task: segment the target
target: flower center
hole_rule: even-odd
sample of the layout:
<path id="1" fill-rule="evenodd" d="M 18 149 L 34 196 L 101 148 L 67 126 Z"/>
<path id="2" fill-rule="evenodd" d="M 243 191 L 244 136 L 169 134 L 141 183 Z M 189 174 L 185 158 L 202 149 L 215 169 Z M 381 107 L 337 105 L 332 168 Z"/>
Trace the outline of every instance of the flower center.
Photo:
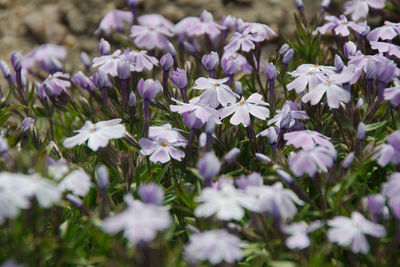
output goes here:
<path id="1" fill-rule="evenodd" d="M 219 86 L 219 83 L 215 83 L 214 86 L 217 87 Z"/>
<path id="2" fill-rule="evenodd" d="M 347 21 L 344 21 L 343 24 L 346 25 L 347 23 Z"/>
<path id="3" fill-rule="evenodd" d="M 95 127 L 91 127 L 89 130 L 90 133 L 92 133 L 96 131 L 96 128 Z"/>
<path id="4" fill-rule="evenodd" d="M 242 106 L 244 104 L 244 100 L 241 100 L 240 103 Z"/>
<path id="5" fill-rule="evenodd" d="M 328 84 L 331 84 L 333 82 L 330 80 L 328 80 Z"/>
<path id="6" fill-rule="evenodd" d="M 137 54 L 138 52 L 139 54 L 139 50 L 135 50 Z"/>
<path id="7" fill-rule="evenodd" d="M 370 56 L 368 55 L 366 56 L 364 57 L 366 58 L 370 58 Z"/>
<path id="8" fill-rule="evenodd" d="M 318 64 L 314 64 L 314 67 L 319 67 L 319 65 Z"/>
<path id="9" fill-rule="evenodd" d="M 199 105 L 199 102 L 196 102 L 195 105 Z"/>
<path id="10" fill-rule="evenodd" d="M 112 56 L 112 59 L 115 59 L 116 57 L 117 56 Z"/>
<path id="11" fill-rule="evenodd" d="M 52 75 L 49 75 L 47 79 L 47 80 L 51 80 L 52 79 Z"/>
<path id="12" fill-rule="evenodd" d="M 312 71 L 309 71 L 308 74 L 311 75 L 312 73 Z"/>
<path id="13" fill-rule="evenodd" d="M 154 30 L 154 27 L 150 27 L 149 30 L 152 31 Z"/>
<path id="14" fill-rule="evenodd" d="M 163 145 L 164 147 L 168 145 L 167 144 L 164 140 L 162 143 L 162 147 Z"/>

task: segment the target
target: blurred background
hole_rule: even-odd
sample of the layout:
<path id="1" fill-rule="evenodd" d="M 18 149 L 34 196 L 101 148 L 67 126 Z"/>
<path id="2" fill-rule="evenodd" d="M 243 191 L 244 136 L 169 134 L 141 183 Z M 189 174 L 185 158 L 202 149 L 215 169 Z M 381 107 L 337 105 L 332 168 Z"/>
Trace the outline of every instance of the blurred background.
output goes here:
<path id="1" fill-rule="evenodd" d="M 53 43 L 63 45 L 67 48 L 69 56 L 66 63 L 67 69 L 71 69 L 71 65 L 80 64 L 79 53 L 84 50 L 92 57 L 97 55 L 97 43 L 100 38 L 93 33 L 106 13 L 114 9 L 128 10 L 125 0 L 0 0 L 0 58 L 7 61 L 12 51 L 17 50 L 24 54 L 30 51 L 35 47 L 44 43 Z M 199 16 L 204 8 L 213 13 L 215 19 L 219 21 L 223 15 L 230 14 L 248 21 L 265 23 L 285 37 L 290 35 L 295 29 L 293 14 L 295 10 L 293 0 L 143 0 L 139 7 L 139 15 L 150 13 L 159 13 L 174 22 L 178 21 L 187 16 Z M 304 5 L 308 14 L 319 12 L 321 0 L 304 0 Z M 329 12 L 339 14 L 343 9 L 343 0 L 333 0 Z"/>

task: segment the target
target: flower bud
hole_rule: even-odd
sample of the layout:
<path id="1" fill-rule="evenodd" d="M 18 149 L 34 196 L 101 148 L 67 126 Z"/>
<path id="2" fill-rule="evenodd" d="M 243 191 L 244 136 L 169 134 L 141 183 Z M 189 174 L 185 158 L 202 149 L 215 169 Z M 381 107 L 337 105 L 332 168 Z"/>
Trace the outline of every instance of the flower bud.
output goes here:
<path id="1" fill-rule="evenodd" d="M 274 64 L 272 63 L 268 63 L 264 68 L 264 73 L 266 76 L 268 80 L 275 80 L 277 76 L 277 70 Z"/>
<path id="2" fill-rule="evenodd" d="M 292 118 L 290 110 L 285 110 L 282 115 L 280 123 L 279 128 L 284 129 L 289 129 L 290 127 L 290 123 L 292 122 Z"/>
<path id="3" fill-rule="evenodd" d="M 71 203 L 74 207 L 79 208 L 81 208 L 83 204 L 81 199 L 72 194 L 67 194 L 65 197 L 67 201 Z"/>
<path id="4" fill-rule="evenodd" d="M 235 91 L 237 94 L 242 95 L 242 83 L 239 81 L 235 81 L 234 83 L 234 87 Z"/>
<path id="5" fill-rule="evenodd" d="M 73 75 L 71 79 L 72 82 L 76 85 L 80 87 L 89 91 L 93 91 L 95 87 L 95 86 L 91 80 L 81 71 L 79 71 Z"/>
<path id="6" fill-rule="evenodd" d="M 196 50 L 194 46 L 190 43 L 186 41 L 184 41 L 183 44 L 186 51 L 190 54 L 192 54 L 196 53 Z"/>
<path id="7" fill-rule="evenodd" d="M 119 61 L 117 65 L 117 74 L 119 79 L 124 80 L 129 79 L 131 73 L 130 72 L 130 63 L 127 61 Z"/>
<path id="8" fill-rule="evenodd" d="M 205 180 L 209 180 L 209 181 L 216 177 L 220 170 L 221 165 L 219 159 L 215 156 L 214 152 L 207 152 L 202 156 L 198 162 L 197 167 L 200 173 Z"/>
<path id="9" fill-rule="evenodd" d="M 346 58 L 349 58 L 350 56 L 354 56 L 357 50 L 357 46 L 353 42 L 349 41 L 344 44 L 344 54 Z"/>
<path id="10" fill-rule="evenodd" d="M 175 56 L 176 54 L 175 48 L 174 47 L 172 43 L 170 42 L 169 41 L 166 47 L 166 48 L 167 54 L 168 52 L 171 56 Z"/>
<path id="11" fill-rule="evenodd" d="M 378 217 L 384 212 L 385 206 L 385 200 L 382 194 L 370 194 L 366 199 L 366 205 L 373 216 Z"/>
<path id="12" fill-rule="evenodd" d="M 292 59 L 294 55 L 294 49 L 289 49 L 285 54 L 283 57 L 282 62 L 283 64 L 287 65 Z"/>
<path id="13" fill-rule="evenodd" d="M 109 173 L 107 168 L 105 165 L 101 165 L 97 167 L 97 183 L 100 189 L 102 190 L 106 189 L 109 183 Z"/>
<path id="14" fill-rule="evenodd" d="M 229 152 L 224 155 L 223 160 L 228 164 L 232 163 L 240 153 L 240 149 L 239 149 L 235 147 L 236 148 L 232 148 Z"/>
<path id="15" fill-rule="evenodd" d="M 110 45 L 107 41 L 102 38 L 101 39 L 98 45 L 98 49 L 99 53 L 103 56 L 105 55 L 109 55 L 110 53 Z"/>
<path id="16" fill-rule="evenodd" d="M 112 85 L 108 78 L 107 74 L 100 69 L 98 69 L 93 75 L 91 78 L 92 81 L 95 86 L 100 89 L 103 88 L 108 88 L 112 87 Z"/>
<path id="17" fill-rule="evenodd" d="M 143 78 L 139 81 L 138 86 L 138 91 L 140 96 L 145 99 L 153 100 L 156 96 L 158 93 L 162 91 L 162 87 L 159 81 L 158 80 L 148 79 L 144 80 Z"/>
<path id="18" fill-rule="evenodd" d="M 355 153 L 354 152 L 350 152 L 343 161 L 342 163 L 342 167 L 345 169 L 348 169 L 353 163 L 355 157 Z"/>
<path id="19" fill-rule="evenodd" d="M 168 72 L 172 69 L 174 62 L 172 55 L 169 52 L 161 57 L 160 62 L 161 67 L 164 72 Z"/>
<path id="20" fill-rule="evenodd" d="M 33 125 L 35 120 L 30 117 L 26 117 L 21 124 L 22 131 L 25 132 L 30 129 Z"/>
<path id="21" fill-rule="evenodd" d="M 80 55 L 81 62 L 82 62 L 86 69 L 89 69 L 91 65 L 91 61 L 90 58 L 86 52 L 81 52 Z"/>
<path id="22" fill-rule="evenodd" d="M 201 133 L 199 137 L 199 146 L 200 148 L 204 148 L 206 144 L 207 140 L 207 134 L 205 133 Z"/>
<path id="23" fill-rule="evenodd" d="M 279 54 L 283 56 L 283 55 L 287 54 L 286 53 L 290 48 L 290 46 L 286 43 L 282 45 L 279 51 Z"/>
<path id="24" fill-rule="evenodd" d="M 0 68 L 2 72 L 5 79 L 7 79 L 7 80 L 9 84 L 13 84 L 15 83 L 13 74 L 12 73 L 7 64 L 2 60 L 0 60 Z"/>
<path id="25" fill-rule="evenodd" d="M 334 60 L 334 65 L 337 71 L 341 72 L 343 70 L 344 66 L 343 60 L 342 60 L 340 56 L 336 54 Z"/>
<path id="26" fill-rule="evenodd" d="M 362 122 L 361 121 L 358 125 L 357 129 L 356 138 L 360 140 L 364 140 L 366 136 L 366 125 Z"/>
<path id="27" fill-rule="evenodd" d="M 154 183 L 147 183 L 149 184 L 144 184 L 139 186 L 138 191 L 138 193 L 143 202 L 149 204 L 161 205 L 163 201 L 164 197 L 164 192 L 162 188 L 158 185 Z"/>
<path id="28" fill-rule="evenodd" d="M 277 174 L 282 180 L 283 181 L 288 185 L 290 185 L 294 184 L 294 181 L 292 177 L 286 172 L 280 169 L 278 171 L 277 169 Z"/>
<path id="29" fill-rule="evenodd" d="M 23 57 L 21 53 L 14 51 L 11 55 L 10 59 L 13 67 L 16 72 L 21 71 L 22 67 L 22 61 Z"/>
<path id="30" fill-rule="evenodd" d="M 177 70 L 172 72 L 171 75 L 171 80 L 177 87 L 181 89 L 186 87 L 188 83 L 188 80 L 186 72 L 182 69 L 177 68 Z"/>
<path id="31" fill-rule="evenodd" d="M 232 57 L 227 57 L 229 58 L 223 58 L 221 62 L 221 65 L 224 71 L 227 75 L 233 75 L 237 73 L 240 69 L 240 65 L 238 60 L 236 60 Z"/>
<path id="32" fill-rule="evenodd" d="M 136 104 L 136 96 L 133 90 L 129 95 L 128 105 L 131 107 L 134 107 Z"/>
<path id="33" fill-rule="evenodd" d="M 294 0 L 295 7 L 299 10 L 303 10 L 304 8 L 303 1 L 301 0 Z"/>
<path id="34" fill-rule="evenodd" d="M 271 162 L 271 159 L 267 156 L 263 154 L 259 153 L 255 153 L 255 155 L 256 159 L 263 163 L 267 164 Z"/>
<path id="35" fill-rule="evenodd" d="M 129 8 L 136 8 L 139 3 L 139 0 L 127 0 L 126 2 Z"/>
<path id="36" fill-rule="evenodd" d="M 202 63 L 205 68 L 209 71 L 213 71 L 218 65 L 219 64 L 219 60 L 218 53 L 216 52 L 210 52 L 212 53 L 203 56 L 202 59 Z"/>

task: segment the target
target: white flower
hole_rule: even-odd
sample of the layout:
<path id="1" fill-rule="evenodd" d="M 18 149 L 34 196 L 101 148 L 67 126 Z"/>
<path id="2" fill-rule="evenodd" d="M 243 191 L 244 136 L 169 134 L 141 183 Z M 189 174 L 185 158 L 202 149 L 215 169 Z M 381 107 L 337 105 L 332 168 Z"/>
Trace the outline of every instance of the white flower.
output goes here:
<path id="1" fill-rule="evenodd" d="M 88 146 L 91 150 L 96 151 L 101 147 L 106 147 L 111 139 L 118 139 L 124 137 L 125 133 L 125 126 L 119 123 L 123 120 L 119 119 L 112 119 L 114 120 L 101 121 L 94 124 L 90 121 L 86 121 L 83 127 L 79 130 L 77 130 L 78 134 L 72 137 L 65 139 L 63 143 L 64 147 L 70 148 L 82 144 L 88 140 Z"/>
<path id="2" fill-rule="evenodd" d="M 159 162 L 163 164 L 171 160 L 171 157 L 177 161 L 181 161 L 185 155 L 184 152 L 176 148 L 176 146 L 181 146 L 185 147 L 186 142 L 179 141 L 172 143 L 169 142 L 164 139 L 160 138 L 153 140 L 145 138 L 139 139 L 139 144 L 141 148 L 140 153 L 147 156 L 151 155 L 149 160 L 156 163 Z"/>
<path id="3" fill-rule="evenodd" d="M 89 190 L 91 185 L 90 178 L 88 174 L 82 170 L 74 170 L 63 179 L 59 186 L 61 188 L 64 190 L 69 190 L 75 194 L 76 195 L 80 196 L 85 197 Z"/>
<path id="4" fill-rule="evenodd" d="M 152 204 L 146 204 L 140 201 L 133 199 L 131 195 L 127 195 L 124 200 L 128 205 L 125 211 L 117 215 L 105 219 L 103 225 L 103 230 L 108 233 L 116 233 L 124 230 L 124 234 L 128 240 L 134 244 L 141 242 L 151 242 L 156 236 L 157 232 L 167 229 L 171 225 L 172 221 L 171 217 L 168 212 L 169 208 L 165 206 L 161 206 Z"/>
<path id="5" fill-rule="evenodd" d="M 212 188 L 207 188 L 203 189 L 196 201 L 202 203 L 202 204 L 195 209 L 194 213 L 196 217 L 209 217 L 216 213 L 217 218 L 221 220 L 229 220 L 233 219 L 238 220 L 242 219 L 244 215 L 244 211 L 243 208 L 251 209 L 255 204 L 255 198 L 251 195 L 246 194 L 242 191 L 235 188 L 230 184 L 226 183 L 223 183 L 220 190 Z"/>
<path id="6" fill-rule="evenodd" d="M 149 129 L 149 138 L 154 139 L 162 138 L 168 142 L 173 143 L 179 143 L 186 144 L 187 142 L 185 138 L 180 134 L 180 130 L 176 128 L 172 128 L 171 124 L 168 123 L 160 126 L 150 126 Z"/>
<path id="7" fill-rule="evenodd" d="M 212 230 L 194 234 L 190 238 L 189 243 L 186 245 L 184 254 L 189 262 L 193 262 L 207 260 L 214 265 L 223 262 L 223 261 L 232 264 L 243 257 L 240 247 L 243 243 L 240 239 L 224 230 Z"/>
<path id="8" fill-rule="evenodd" d="M 318 221 L 313 222 L 309 225 L 303 221 L 302 222 L 296 223 L 292 223 L 291 225 L 287 225 L 282 227 L 283 231 L 284 232 L 289 235 L 290 235 L 285 241 L 286 246 L 290 249 L 303 249 L 309 246 L 310 244 L 310 240 L 307 234 L 316 230 L 322 226 L 322 223 Z"/>
<path id="9" fill-rule="evenodd" d="M 358 212 L 353 212 L 350 218 L 342 216 L 338 216 L 333 219 L 328 221 L 328 225 L 332 227 L 327 234 L 329 241 L 337 243 L 341 246 L 347 246 L 351 244 L 351 248 L 352 252 L 356 253 L 360 252 L 366 254 L 369 250 L 369 245 L 364 233 L 376 237 L 383 237 L 387 234 L 385 228 L 381 225 L 372 222 L 364 218 L 363 215 Z"/>
<path id="10" fill-rule="evenodd" d="M 265 107 L 269 103 L 264 102 L 261 95 L 257 93 L 253 93 L 246 101 L 243 96 L 240 101 L 236 103 L 224 108 L 220 110 L 220 116 L 222 119 L 234 113 L 229 122 L 234 125 L 238 125 L 241 123 L 246 127 L 250 125 L 250 114 L 264 121 L 269 115 L 269 109 Z"/>
<path id="11" fill-rule="evenodd" d="M 227 85 L 223 83 L 228 82 L 229 78 L 220 79 L 216 79 L 200 77 L 195 81 L 196 85 L 193 87 L 194 89 L 205 90 L 200 97 L 200 103 L 208 105 L 214 108 L 218 107 L 220 103 L 223 106 L 234 103 L 239 96 L 231 90 L 231 88 Z"/>
<path id="12" fill-rule="evenodd" d="M 261 185 L 263 186 L 248 186 L 245 191 L 250 195 L 254 195 L 257 199 L 256 204 L 252 207 L 252 211 L 259 212 L 269 212 L 273 216 L 280 218 L 287 219 L 291 219 L 296 214 L 297 210 L 295 204 L 304 205 L 304 202 L 298 198 L 296 194 L 290 190 L 283 188 L 282 183 L 278 182 L 271 186 Z"/>

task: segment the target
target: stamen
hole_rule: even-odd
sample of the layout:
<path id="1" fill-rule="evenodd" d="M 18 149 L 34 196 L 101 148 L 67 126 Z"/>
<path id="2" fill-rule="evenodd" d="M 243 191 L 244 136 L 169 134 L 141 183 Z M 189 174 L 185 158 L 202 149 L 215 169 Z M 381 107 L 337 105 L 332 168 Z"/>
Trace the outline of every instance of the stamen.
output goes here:
<path id="1" fill-rule="evenodd" d="M 167 144 L 164 140 L 162 143 L 162 147 L 163 145 L 164 147 L 168 145 Z"/>

